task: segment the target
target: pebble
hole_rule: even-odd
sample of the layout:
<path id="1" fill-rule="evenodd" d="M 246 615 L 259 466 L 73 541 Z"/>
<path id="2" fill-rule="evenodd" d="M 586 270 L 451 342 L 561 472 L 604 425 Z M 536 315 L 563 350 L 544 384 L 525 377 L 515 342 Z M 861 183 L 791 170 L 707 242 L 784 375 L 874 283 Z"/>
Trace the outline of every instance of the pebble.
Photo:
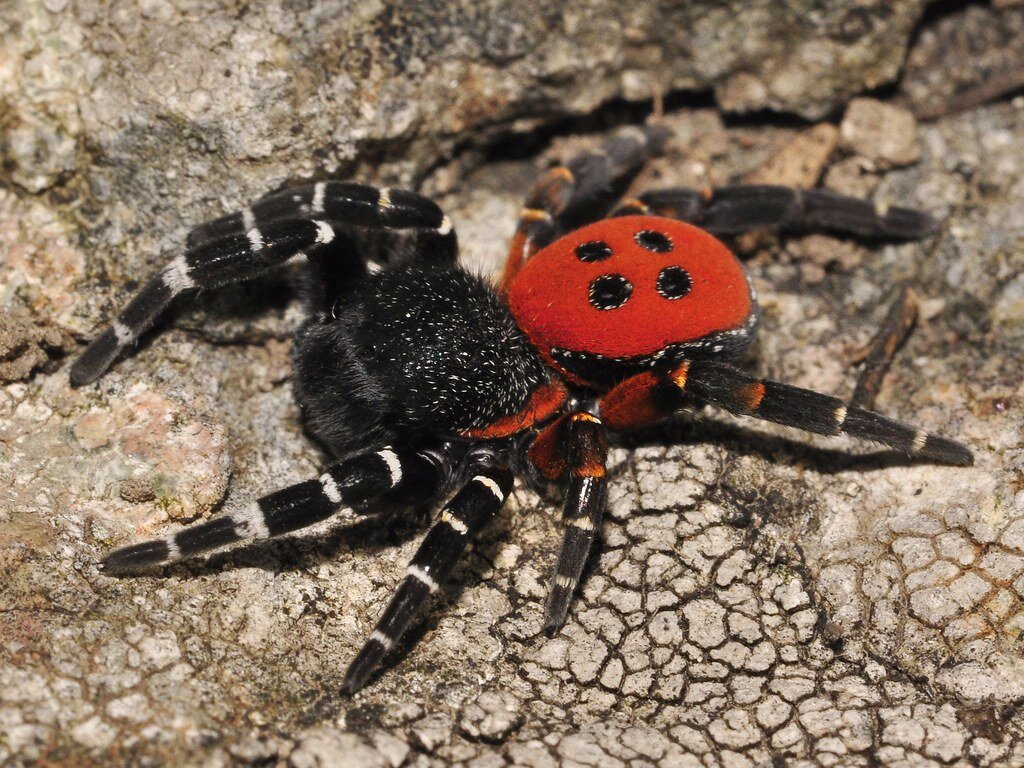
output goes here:
<path id="1" fill-rule="evenodd" d="M 910 111 L 902 107 L 868 98 L 853 99 L 848 107 L 839 129 L 840 146 L 872 162 L 879 168 L 891 168 L 909 165 L 919 159 L 921 150 L 916 119 Z"/>

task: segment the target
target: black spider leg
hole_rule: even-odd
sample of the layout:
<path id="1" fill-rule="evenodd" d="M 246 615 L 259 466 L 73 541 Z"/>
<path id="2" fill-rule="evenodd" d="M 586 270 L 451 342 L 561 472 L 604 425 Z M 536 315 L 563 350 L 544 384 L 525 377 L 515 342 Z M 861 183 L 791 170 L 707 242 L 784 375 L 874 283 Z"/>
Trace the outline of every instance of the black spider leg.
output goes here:
<path id="1" fill-rule="evenodd" d="M 314 524 L 335 515 L 343 508 L 375 501 L 394 501 L 409 505 L 416 505 L 434 498 L 447 483 L 451 474 L 451 464 L 443 452 L 410 450 L 387 447 L 362 453 L 331 465 L 319 478 L 302 482 L 261 497 L 240 510 L 186 528 L 162 538 L 133 545 L 116 550 L 101 561 L 101 569 L 108 574 L 126 574 L 151 566 L 168 563 L 245 540 L 274 538 Z"/>
<path id="2" fill-rule="evenodd" d="M 350 193 L 347 198 L 339 192 L 315 206 L 323 209 L 323 218 L 272 218 L 265 223 L 253 214 L 253 227 L 243 232 L 241 225 L 250 223 L 248 215 L 223 226 L 228 232 L 212 239 L 196 237 L 197 244 L 172 260 L 138 292 L 108 328 L 89 345 L 71 368 L 70 379 L 73 386 L 91 383 L 105 373 L 120 353 L 150 327 L 177 296 L 187 292 L 251 279 L 295 256 L 316 254 L 334 242 L 338 226 L 356 226 L 415 230 L 428 233 L 421 243 L 424 259 L 436 255 L 452 261 L 457 247 L 456 235 L 450 221 L 433 202 L 404 190 L 382 191 L 360 185 L 342 185 Z"/>
<path id="3" fill-rule="evenodd" d="M 545 612 L 545 631 L 550 635 L 555 634 L 565 623 L 570 602 L 576 590 L 602 519 L 607 495 L 606 463 L 607 445 L 605 429 L 600 419 L 586 412 L 576 412 L 569 417 L 566 439 L 568 484 L 563 509 L 564 534 L 551 580 Z"/>
<path id="4" fill-rule="evenodd" d="M 671 131 L 664 126 L 655 124 L 642 127 L 627 127 L 616 131 L 597 149 L 584 151 L 571 158 L 565 167 L 571 173 L 572 181 L 560 209 L 551 211 L 554 219 L 553 239 L 581 226 L 603 218 L 615 203 L 626 186 L 650 159 L 661 154 Z"/>
<path id="5" fill-rule="evenodd" d="M 920 239 L 934 234 L 938 228 L 937 221 L 927 213 L 898 206 L 885 207 L 871 202 L 825 190 L 813 189 L 809 190 L 770 185 L 734 185 L 703 191 L 681 188 L 648 191 L 623 202 L 611 215 L 659 215 L 692 223 L 718 236 L 736 235 L 755 229 L 768 229 L 786 232 L 828 231 L 862 237 L 904 240 Z"/>
<path id="6" fill-rule="evenodd" d="M 628 127 L 615 132 L 597 149 L 584 151 L 572 157 L 566 164 L 551 168 L 534 184 L 527 196 L 510 248 L 501 283 L 502 288 L 506 288 L 523 264 L 537 252 L 567 231 L 589 221 L 600 219 L 615 201 L 618 189 L 636 174 L 650 157 L 659 155 L 670 133 L 664 126 L 653 125 L 642 128 Z"/>
<path id="7" fill-rule="evenodd" d="M 107 371 L 118 355 L 150 328 L 178 295 L 201 288 L 219 286 L 252 278 L 308 249 L 331 243 L 336 238 L 333 226 L 324 220 L 285 219 L 272 222 L 262 228 L 254 228 L 246 234 L 230 235 L 207 242 L 188 250 L 174 259 L 138 292 L 107 329 L 90 344 L 71 368 L 70 378 L 73 387 L 93 382 Z"/>
<path id="8" fill-rule="evenodd" d="M 411 191 L 395 188 L 379 188 L 352 182 L 320 182 L 269 194 L 247 208 L 197 226 L 187 235 L 187 246 L 191 247 L 231 234 L 243 234 L 258 225 L 284 218 L 323 218 L 348 226 L 395 230 L 414 230 L 421 235 L 419 247 L 426 257 L 452 262 L 457 256 L 457 240 L 451 222 L 436 203 Z"/>
<path id="9" fill-rule="evenodd" d="M 507 467 L 488 462 L 477 464 L 471 471 L 472 477 L 444 507 L 437 522 L 430 528 L 409 565 L 405 576 L 369 637 L 346 671 L 342 687 L 344 693 L 352 694 L 360 689 L 378 667 L 386 654 L 399 640 L 424 606 L 430 594 L 434 593 L 449 576 L 461 557 L 469 541 L 476 536 L 501 508 L 513 485 L 513 474 Z"/>
<path id="10" fill-rule="evenodd" d="M 720 406 L 733 413 L 762 419 L 818 434 L 834 436 L 844 434 L 882 444 L 899 450 L 911 456 L 951 465 L 968 466 L 973 463 L 972 453 L 965 445 L 950 439 L 934 435 L 873 412 L 850 405 L 835 397 L 785 384 L 750 376 L 726 364 L 710 361 L 683 362 L 670 376 L 671 385 L 679 397 L 689 393 L 706 402 Z"/>
<path id="11" fill-rule="evenodd" d="M 228 234 L 244 233 L 253 225 L 284 218 L 328 216 L 333 225 L 347 229 L 354 251 L 375 256 L 366 260 L 367 270 L 374 273 L 401 254 L 429 263 L 455 263 L 458 251 L 457 238 L 451 221 L 432 200 L 406 190 L 386 187 L 381 188 L 350 182 L 318 182 L 314 184 L 282 190 L 268 194 L 249 207 L 193 228 L 186 237 L 188 247 Z M 317 254 L 310 253 L 309 284 L 339 272 L 334 254 L 321 251 Z M 336 288 L 311 286 L 315 295 L 335 296 L 340 293 Z M 347 292 L 347 286 L 341 286 L 341 293 Z"/>

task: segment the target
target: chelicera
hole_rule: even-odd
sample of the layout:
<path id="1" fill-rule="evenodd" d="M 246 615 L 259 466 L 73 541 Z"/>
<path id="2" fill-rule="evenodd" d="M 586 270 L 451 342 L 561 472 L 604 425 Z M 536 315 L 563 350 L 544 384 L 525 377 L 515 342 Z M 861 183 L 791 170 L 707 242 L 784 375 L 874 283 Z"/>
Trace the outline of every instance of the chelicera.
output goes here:
<path id="1" fill-rule="evenodd" d="M 96 381 L 179 295 L 248 279 L 296 258 L 305 262 L 307 315 L 294 337 L 294 390 L 310 431 L 337 459 L 318 477 L 261 497 L 237 510 L 154 540 L 118 549 L 101 562 L 106 574 L 124 574 L 246 540 L 278 537 L 348 510 L 367 515 L 397 504 L 415 508 L 451 494 L 423 539 L 390 603 L 345 674 L 343 688 L 352 693 L 364 685 L 510 494 L 515 471 L 565 485 L 563 540 L 549 584 L 544 627 L 551 634 L 561 629 L 601 522 L 606 496 L 606 433 L 640 430 L 695 402 L 825 435 L 850 434 L 930 461 L 967 466 L 973 455 L 962 445 L 823 394 L 751 376 L 731 364 L 753 339 L 758 317 L 756 298 L 742 264 L 718 238 L 761 227 L 800 231 L 822 229 L 875 238 L 914 239 L 932 234 L 935 222 L 924 213 L 894 206 L 882 212 L 869 203 L 823 191 L 801 191 L 771 186 L 734 186 L 706 192 L 683 189 L 657 190 L 617 204 L 605 192 L 639 168 L 665 138 L 661 128 L 629 129 L 542 176 L 528 196 L 499 285 L 493 287 L 457 265 L 456 230 L 436 204 L 413 192 L 326 181 L 270 195 L 243 211 L 202 225 L 190 234 L 187 248 L 151 279 L 71 367 L 75 386 Z"/>

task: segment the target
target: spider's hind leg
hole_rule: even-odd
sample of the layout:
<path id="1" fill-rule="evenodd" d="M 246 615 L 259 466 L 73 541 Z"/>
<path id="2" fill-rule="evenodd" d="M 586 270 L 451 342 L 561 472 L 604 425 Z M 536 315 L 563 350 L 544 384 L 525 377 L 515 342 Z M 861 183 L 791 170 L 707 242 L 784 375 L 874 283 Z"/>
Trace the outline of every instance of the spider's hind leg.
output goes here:
<path id="1" fill-rule="evenodd" d="M 884 208 L 868 201 L 820 189 L 801 189 L 770 185 L 734 185 L 708 190 L 674 188 L 648 191 L 624 202 L 612 215 L 657 215 L 692 223 L 718 236 L 737 235 L 757 228 L 796 233 L 824 231 L 861 237 L 903 240 L 920 239 L 934 234 L 939 226 L 933 217 L 921 211 L 895 206 Z"/>
<path id="2" fill-rule="evenodd" d="M 620 189 L 641 169 L 648 159 L 661 153 L 669 134 L 665 126 L 653 125 L 642 128 L 630 127 L 614 132 L 599 149 L 583 151 L 570 159 L 567 163 L 550 169 L 534 184 L 527 196 L 509 251 L 500 285 L 505 290 L 524 264 L 537 252 L 569 230 L 602 218 L 614 202 Z"/>

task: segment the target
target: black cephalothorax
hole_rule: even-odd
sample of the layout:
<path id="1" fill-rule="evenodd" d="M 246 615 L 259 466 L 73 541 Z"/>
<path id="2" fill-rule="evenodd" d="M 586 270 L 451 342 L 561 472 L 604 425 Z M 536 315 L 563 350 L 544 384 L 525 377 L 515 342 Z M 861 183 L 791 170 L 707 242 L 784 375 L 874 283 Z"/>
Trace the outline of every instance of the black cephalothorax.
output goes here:
<path id="1" fill-rule="evenodd" d="M 532 392 L 549 379 L 548 371 L 515 322 L 508 309 L 482 280 L 455 266 L 400 264 L 387 267 L 363 280 L 360 295 L 351 297 L 335 316 L 325 314 L 311 318 L 297 331 L 294 350 L 295 392 L 310 429 L 338 456 L 365 446 L 369 435 L 378 442 L 390 442 L 415 435 L 456 435 L 468 429 L 480 428 L 522 410 Z"/>
<path id="2" fill-rule="evenodd" d="M 429 529 L 388 606 L 344 677 L 348 693 L 361 688 L 511 492 L 515 468 L 565 486 L 563 541 L 549 587 L 544 628 L 553 634 L 563 625 L 602 519 L 606 496 L 606 431 L 640 429 L 692 403 L 703 403 L 825 435 L 847 434 L 881 443 L 927 460 L 963 465 L 973 460 L 966 447 L 832 397 L 747 375 L 729 362 L 751 341 L 756 325 L 757 305 L 743 267 L 715 237 L 767 226 L 789 231 L 824 230 L 869 237 L 920 239 L 935 231 L 928 215 L 904 208 L 875 209 L 871 204 L 822 191 L 738 185 L 713 191 L 663 190 L 644 194 L 615 206 L 614 191 L 664 142 L 662 128 L 622 130 L 602 146 L 546 173 L 532 189 L 517 227 L 502 280 L 496 288 L 457 266 L 457 242 L 452 223 L 433 202 L 409 191 L 327 181 L 267 196 L 249 208 L 193 229 L 185 250 L 153 277 L 73 364 L 69 377 L 76 387 L 96 381 L 181 294 L 252 278 L 288 260 L 303 260 L 307 316 L 293 338 L 294 390 L 309 429 L 337 459 L 319 477 L 266 495 L 234 511 L 154 540 L 116 550 L 101 562 L 106 574 L 129 573 L 242 541 L 280 536 L 348 510 L 361 515 L 397 505 L 415 507 L 454 491 Z"/>

